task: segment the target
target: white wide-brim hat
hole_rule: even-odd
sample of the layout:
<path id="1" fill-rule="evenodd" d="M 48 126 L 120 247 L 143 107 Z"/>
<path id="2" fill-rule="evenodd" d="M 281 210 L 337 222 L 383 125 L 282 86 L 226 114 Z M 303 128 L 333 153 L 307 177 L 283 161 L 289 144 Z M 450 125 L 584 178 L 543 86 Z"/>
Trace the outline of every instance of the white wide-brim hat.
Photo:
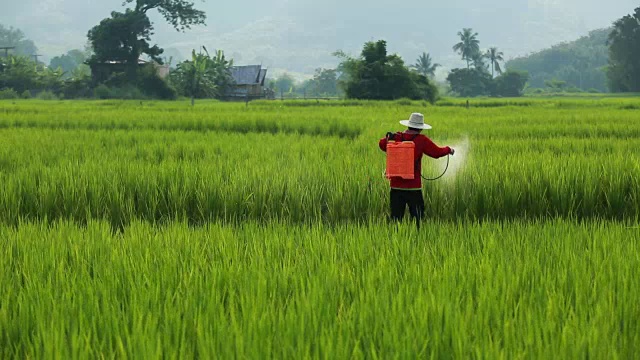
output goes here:
<path id="1" fill-rule="evenodd" d="M 408 127 L 418 129 L 424 129 L 428 130 L 433 128 L 429 125 L 424 123 L 424 115 L 420 113 L 412 113 L 409 120 L 404 120 L 400 121 L 400 125 L 401 124 Z"/>

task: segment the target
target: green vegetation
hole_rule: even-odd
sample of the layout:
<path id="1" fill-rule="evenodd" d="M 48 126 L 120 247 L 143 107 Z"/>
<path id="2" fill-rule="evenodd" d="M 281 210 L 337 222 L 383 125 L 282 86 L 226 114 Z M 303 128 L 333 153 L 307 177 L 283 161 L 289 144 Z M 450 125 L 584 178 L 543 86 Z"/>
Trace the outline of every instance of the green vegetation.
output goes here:
<path id="1" fill-rule="evenodd" d="M 228 61 L 221 50 L 217 51 L 212 57 L 204 46 L 203 48 L 204 52 L 196 53 L 194 49 L 192 52 L 192 59 L 184 61 L 178 64 L 176 69 L 170 74 L 170 83 L 174 85 L 181 93 L 190 97 L 193 106 L 195 98 L 209 98 L 219 96 L 223 94 L 225 89 L 233 82 L 229 69 L 233 65 L 233 61 Z"/>
<path id="2" fill-rule="evenodd" d="M 188 357 L 218 358 L 370 358 L 374 357 L 495 358 L 573 358 L 634 357 L 640 343 L 637 270 L 640 265 L 640 141 L 639 102 L 637 98 L 519 99 L 472 100 L 444 99 L 432 106 L 423 101 L 256 101 L 247 105 L 204 101 L 194 108 L 186 102 L 1 100 L 0 104 L 0 298 L 0 358 Z M 411 223 L 394 226 L 386 223 L 389 182 L 383 177 L 384 157 L 376 142 L 387 131 L 401 129 L 397 121 L 414 111 L 422 111 L 435 129 L 427 133 L 439 144 L 449 144 L 458 150 L 443 181 L 424 184 L 428 216 L 419 233 Z M 424 160 L 424 176 L 440 173 L 446 160 Z"/>
<path id="3" fill-rule="evenodd" d="M 342 60 L 337 70 L 343 74 L 343 78 L 340 82 L 347 98 L 354 99 L 387 100 L 406 98 L 417 100 L 421 99 L 433 102 L 438 98 L 437 87 L 424 75 L 410 70 L 404 63 L 401 57 L 396 54 L 388 55 L 386 41 L 381 40 L 365 43 L 360 56 L 356 58 L 351 57 L 340 51 L 333 54 Z"/>
<path id="4" fill-rule="evenodd" d="M 495 47 L 491 47 L 483 53 L 480 48 L 479 34 L 470 28 L 466 28 L 457 33 L 461 40 L 453 46 L 453 50 L 461 55 L 462 59 L 467 62 L 467 67 L 452 69 L 447 77 L 453 95 L 464 97 L 488 96 L 497 97 L 517 97 L 522 96 L 526 85 L 529 79 L 529 73 L 520 71 L 508 71 L 504 74 L 500 65 L 503 60 L 504 53 Z M 485 60 L 489 60 L 489 64 L 485 64 Z M 496 72 L 499 76 L 495 77 Z"/>
<path id="5" fill-rule="evenodd" d="M 262 102 L 249 105 L 202 102 L 200 108 L 190 109 L 179 103 L 62 103 L 46 106 L 30 102 L 3 103 L 0 121 L 6 139 L 0 149 L 0 179 L 6 191 L 0 194 L 0 220 L 13 225 L 22 219 L 37 220 L 71 219 L 83 223 L 95 218 L 105 219 L 118 228 L 135 219 L 166 223 L 177 218 L 198 225 L 209 221 L 276 220 L 311 223 L 319 221 L 334 223 L 382 218 L 386 215 L 387 184 L 382 175 L 385 157 L 374 144 L 386 132 L 400 127 L 395 121 L 416 110 L 423 111 L 437 131 L 432 132 L 435 142 L 455 145 L 468 136 L 473 151 L 455 178 L 429 185 L 428 217 L 442 219 L 539 219 L 549 216 L 576 219 L 635 219 L 640 213 L 638 152 L 640 128 L 635 111 L 640 104 L 635 99 L 611 100 L 529 101 L 526 107 L 490 107 L 510 104 L 511 100 L 489 102 L 465 111 L 456 107 L 417 107 L 411 102 L 381 103 L 363 102 L 361 106 L 289 107 L 286 102 Z M 438 173 L 446 161 L 425 161 L 425 172 Z"/>
<path id="6" fill-rule="evenodd" d="M 609 65 L 607 73 L 610 87 L 614 92 L 636 92 L 640 91 L 640 65 L 638 60 L 640 56 L 640 7 L 638 7 L 633 14 L 627 15 L 615 22 L 613 29 L 608 39 L 610 44 L 609 51 L 610 56 Z"/>
<path id="7" fill-rule="evenodd" d="M 563 91 L 587 91 L 594 89 L 600 92 L 607 92 L 606 74 L 605 70 L 608 60 L 607 38 L 611 30 L 607 28 L 590 32 L 588 36 L 583 37 L 573 42 L 563 43 L 527 56 L 511 60 L 506 63 L 506 68 L 512 70 L 527 71 L 530 75 L 529 87 L 540 91 L 556 93 Z M 553 86 L 554 82 L 560 86 Z"/>
<path id="8" fill-rule="evenodd" d="M 162 65 L 160 55 L 164 52 L 159 46 L 150 44 L 153 26 L 148 16 L 148 12 L 155 10 L 159 12 L 165 20 L 177 30 L 189 29 L 193 25 L 205 24 L 206 14 L 194 8 L 194 3 L 187 0 L 125 0 L 122 5 L 134 3 L 134 8 L 127 8 L 124 13 L 112 12 L 110 18 L 104 19 L 89 31 L 87 35 L 94 52 L 88 63 L 100 64 L 109 61 L 118 61 L 123 63 L 127 69 L 126 73 L 129 80 L 134 81 L 137 74 L 138 60 L 143 54 Z"/>
<path id="9" fill-rule="evenodd" d="M 138 222 L 115 234 L 105 222 L 91 222 L 81 228 L 67 221 L 51 225 L 23 224 L 18 228 L 0 226 L 0 291 L 3 297 L 0 312 L 0 357 L 7 358 L 161 358 L 165 357 L 204 358 L 414 358 L 557 358 L 632 358 L 640 349 L 640 317 L 637 272 L 640 262 L 640 231 L 617 224 L 597 221 L 584 224 L 561 221 L 537 223 L 528 222 L 471 224 L 432 222 L 417 234 L 411 226 L 395 231 L 385 224 L 330 226 L 315 224 L 309 227 L 249 222 L 238 228 L 212 224 L 195 229 L 180 222 L 161 228 Z"/>

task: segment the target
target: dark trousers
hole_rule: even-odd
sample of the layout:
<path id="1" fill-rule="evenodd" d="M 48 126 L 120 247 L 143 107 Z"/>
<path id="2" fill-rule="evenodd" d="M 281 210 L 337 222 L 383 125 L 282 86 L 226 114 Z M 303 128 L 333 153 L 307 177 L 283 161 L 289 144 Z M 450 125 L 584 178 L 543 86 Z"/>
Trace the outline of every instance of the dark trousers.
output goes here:
<path id="1" fill-rule="evenodd" d="M 390 195 L 391 215 L 391 219 L 395 221 L 400 221 L 403 219 L 406 208 L 408 205 L 411 218 L 416 221 L 416 226 L 420 228 L 420 222 L 424 214 L 425 206 L 421 190 L 403 190 L 391 189 Z"/>

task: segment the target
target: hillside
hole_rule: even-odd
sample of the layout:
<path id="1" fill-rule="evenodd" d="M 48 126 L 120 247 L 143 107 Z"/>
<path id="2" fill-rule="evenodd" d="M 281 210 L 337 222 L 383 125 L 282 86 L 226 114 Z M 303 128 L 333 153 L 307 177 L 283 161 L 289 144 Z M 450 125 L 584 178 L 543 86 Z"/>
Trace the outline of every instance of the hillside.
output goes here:
<path id="1" fill-rule="evenodd" d="M 591 31 L 589 35 L 572 42 L 561 43 L 550 48 L 522 57 L 511 60 L 506 63 L 507 69 L 528 71 L 531 77 L 530 87 L 541 88 L 545 87 L 545 81 L 554 79 L 566 82 L 568 87 L 576 87 L 584 90 L 595 89 L 603 92 L 607 90 L 606 74 L 604 70 L 608 62 L 608 48 L 606 43 L 610 28 Z"/>

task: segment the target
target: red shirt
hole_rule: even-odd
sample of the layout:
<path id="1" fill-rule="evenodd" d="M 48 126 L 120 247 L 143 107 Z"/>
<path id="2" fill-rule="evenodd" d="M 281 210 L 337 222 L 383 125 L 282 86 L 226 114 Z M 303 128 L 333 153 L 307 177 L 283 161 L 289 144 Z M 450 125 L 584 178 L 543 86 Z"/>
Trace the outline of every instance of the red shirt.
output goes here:
<path id="1" fill-rule="evenodd" d="M 391 188 L 398 189 L 422 189 L 421 178 L 421 162 L 423 154 L 435 158 L 439 158 L 448 155 L 451 151 L 450 147 L 439 147 L 434 142 L 424 135 L 411 132 L 397 132 L 394 139 L 402 138 L 402 141 L 413 141 L 415 144 L 415 152 L 414 157 L 416 164 L 414 171 L 414 179 L 404 179 L 397 177 L 391 178 L 390 182 Z M 387 137 L 380 139 L 379 144 L 380 149 L 386 152 L 387 144 Z"/>

